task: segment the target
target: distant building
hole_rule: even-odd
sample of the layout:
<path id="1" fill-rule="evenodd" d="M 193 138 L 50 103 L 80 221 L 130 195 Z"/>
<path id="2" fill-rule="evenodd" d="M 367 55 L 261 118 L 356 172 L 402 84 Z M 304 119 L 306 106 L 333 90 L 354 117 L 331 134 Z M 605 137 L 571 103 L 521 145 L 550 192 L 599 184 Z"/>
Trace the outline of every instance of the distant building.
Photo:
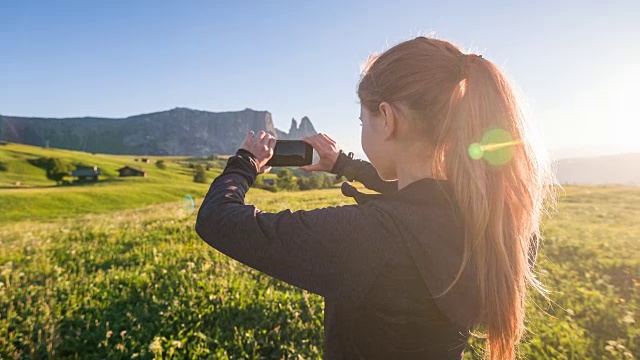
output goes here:
<path id="1" fill-rule="evenodd" d="M 147 177 L 147 172 L 142 169 L 136 167 L 126 166 L 116 170 L 119 172 L 119 176 L 122 177 L 134 176 Z"/>
<path id="2" fill-rule="evenodd" d="M 98 181 L 98 178 L 101 174 L 101 170 L 96 166 L 90 168 L 83 168 L 72 171 L 72 176 L 77 178 L 74 182 L 81 182 Z"/>
<path id="3" fill-rule="evenodd" d="M 8 143 L 7 141 L 0 141 L 0 146 L 5 145 L 9 144 Z"/>
<path id="4" fill-rule="evenodd" d="M 148 163 L 151 161 L 147 158 L 143 158 L 140 160 L 144 163 Z"/>
<path id="5" fill-rule="evenodd" d="M 271 186 L 275 185 L 275 179 L 263 179 L 263 184 L 266 185 L 271 185 Z"/>

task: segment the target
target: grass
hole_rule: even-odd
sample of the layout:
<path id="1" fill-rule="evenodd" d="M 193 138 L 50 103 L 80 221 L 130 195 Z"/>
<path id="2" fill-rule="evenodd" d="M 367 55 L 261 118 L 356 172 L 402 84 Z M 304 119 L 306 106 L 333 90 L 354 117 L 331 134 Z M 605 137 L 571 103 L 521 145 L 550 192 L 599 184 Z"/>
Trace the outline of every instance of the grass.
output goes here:
<path id="1" fill-rule="evenodd" d="M 284 284 L 238 263 L 208 247 L 194 232 L 195 214 L 187 214 L 181 201 L 153 205 L 154 200 L 181 198 L 183 192 L 191 191 L 199 204 L 207 185 L 191 184 L 189 174 L 166 175 L 177 183 L 173 187 L 162 183 L 161 170 L 149 169 L 149 178 L 107 182 L 97 185 L 77 187 L 38 187 L 0 190 L 0 204 L 9 204 L 10 217 L 0 224 L 0 358 L 83 358 L 91 359 L 212 358 L 321 359 L 323 340 L 323 299 Z M 543 283 L 550 291 L 551 304 L 535 293 L 528 304 L 527 334 L 519 350 L 519 359 L 632 359 L 640 356 L 640 329 L 637 325 L 640 281 L 640 188 L 625 187 L 568 187 L 560 202 L 558 212 L 545 225 L 538 272 Z M 263 210 L 304 209 L 353 203 L 336 189 L 273 193 L 252 188 L 246 200 Z M 464 355 L 466 359 L 478 359 L 483 343 L 478 339 L 473 339 Z M 103 156 L 117 168 L 126 157 Z M 179 164 L 167 161 L 173 172 L 180 172 Z M 31 168 L 24 168 L 22 180 L 27 178 Z M 55 204 L 65 201 L 67 205 L 56 210 Z M 125 203 L 113 204 L 114 199 L 127 199 Z M 0 147 L 0 157 L 8 154 Z"/>
<path id="2" fill-rule="evenodd" d="M 260 356 L 280 358 L 288 354 L 299 354 L 305 358 L 320 358 L 322 342 L 322 299 L 258 273 L 210 249 L 193 231 L 196 214 L 188 215 L 179 202 L 108 214 L 83 216 L 76 219 L 61 219 L 55 222 L 23 221 L 0 226 L 0 358 L 78 357 L 83 358 L 131 358 L 176 357 L 255 358 Z M 261 204 L 261 208 L 273 211 L 287 204 L 309 208 L 319 204 L 336 205 L 351 203 L 333 189 L 308 191 L 303 197 L 298 193 L 272 193 L 252 190 L 247 200 Z"/>
<path id="3" fill-rule="evenodd" d="M 167 166 L 165 170 L 158 169 L 154 163 L 143 163 L 134 159 L 143 157 L 97 154 L 57 149 L 49 149 L 19 144 L 10 144 L 0 146 L 0 161 L 7 167 L 7 171 L 0 171 L 0 223 L 4 223 L 25 220 L 51 220 L 63 217 L 76 217 L 83 214 L 96 214 L 180 200 L 184 195 L 189 194 L 195 197 L 203 197 L 208 189 L 208 184 L 193 183 L 192 169 L 186 167 L 187 163 L 209 163 L 218 167 L 206 172 L 210 181 L 220 174 L 224 160 L 207 161 L 203 158 L 171 157 L 149 157 L 150 161 L 164 160 Z M 103 174 L 97 183 L 69 186 L 56 186 L 54 182 L 46 179 L 45 170 L 30 164 L 28 160 L 41 157 L 56 157 L 70 163 L 98 166 Z M 149 175 L 145 178 L 129 177 L 120 179 L 117 169 L 127 165 L 143 168 Z"/>
<path id="4" fill-rule="evenodd" d="M 631 359 L 640 356 L 640 329 L 637 325 L 640 296 L 640 213 L 640 187 L 568 187 L 559 204 L 558 211 L 544 227 L 544 239 L 539 256 L 539 275 L 543 283 L 550 291 L 551 305 L 537 295 L 528 305 L 529 323 L 529 332 L 521 349 L 523 357 L 534 359 Z"/>

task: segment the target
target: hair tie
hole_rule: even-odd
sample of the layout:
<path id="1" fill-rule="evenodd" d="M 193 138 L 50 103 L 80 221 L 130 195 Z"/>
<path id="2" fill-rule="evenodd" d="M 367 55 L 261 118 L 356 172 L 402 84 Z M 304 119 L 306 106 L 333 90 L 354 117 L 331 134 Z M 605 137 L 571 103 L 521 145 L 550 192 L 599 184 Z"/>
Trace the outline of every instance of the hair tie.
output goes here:
<path id="1" fill-rule="evenodd" d="M 467 75 L 466 70 L 466 64 L 467 58 L 483 58 L 482 55 L 472 54 L 462 54 L 459 61 L 458 66 L 458 82 L 466 78 Z"/>

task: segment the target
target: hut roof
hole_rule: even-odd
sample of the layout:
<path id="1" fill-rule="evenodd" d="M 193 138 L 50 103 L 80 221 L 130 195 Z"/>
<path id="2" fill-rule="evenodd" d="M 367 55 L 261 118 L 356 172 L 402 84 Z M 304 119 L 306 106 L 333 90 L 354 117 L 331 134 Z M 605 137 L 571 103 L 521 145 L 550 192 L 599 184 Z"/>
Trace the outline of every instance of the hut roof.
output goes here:
<path id="1" fill-rule="evenodd" d="M 145 173 L 146 171 L 140 168 L 136 167 L 128 166 L 128 165 L 116 170 L 119 171 L 119 172 L 128 169 L 130 169 L 138 172 Z"/>
<path id="2" fill-rule="evenodd" d="M 101 175 L 101 171 L 99 168 L 95 167 L 93 168 L 83 168 L 72 171 L 72 176 L 77 177 L 94 176 Z"/>

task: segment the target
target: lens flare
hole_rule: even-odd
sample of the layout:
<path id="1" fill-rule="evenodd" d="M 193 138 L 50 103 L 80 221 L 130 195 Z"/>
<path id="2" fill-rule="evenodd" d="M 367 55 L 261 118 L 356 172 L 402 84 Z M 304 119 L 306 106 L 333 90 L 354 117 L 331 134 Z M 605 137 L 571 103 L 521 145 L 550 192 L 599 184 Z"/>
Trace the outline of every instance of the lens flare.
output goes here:
<path id="1" fill-rule="evenodd" d="M 183 198 L 184 211 L 186 215 L 190 215 L 194 213 L 195 209 L 194 200 L 192 196 L 188 194 L 186 194 Z"/>
<path id="2" fill-rule="evenodd" d="M 497 128 L 486 131 L 481 141 L 473 143 L 469 146 L 468 151 L 470 157 L 475 160 L 483 159 L 492 165 L 497 166 L 503 165 L 509 162 L 513 156 L 513 146 L 523 143 L 519 140 L 512 140 L 510 133 L 502 129 Z"/>
<path id="3" fill-rule="evenodd" d="M 481 146 L 482 151 L 491 151 L 498 150 L 502 148 L 520 144 L 521 142 L 522 141 L 512 140 L 514 141 L 504 142 L 506 143 L 489 144 Z"/>
<path id="4" fill-rule="evenodd" d="M 479 143 L 472 143 L 469 147 L 468 151 L 471 158 L 475 160 L 478 160 L 482 158 L 484 153 L 483 146 Z"/>

